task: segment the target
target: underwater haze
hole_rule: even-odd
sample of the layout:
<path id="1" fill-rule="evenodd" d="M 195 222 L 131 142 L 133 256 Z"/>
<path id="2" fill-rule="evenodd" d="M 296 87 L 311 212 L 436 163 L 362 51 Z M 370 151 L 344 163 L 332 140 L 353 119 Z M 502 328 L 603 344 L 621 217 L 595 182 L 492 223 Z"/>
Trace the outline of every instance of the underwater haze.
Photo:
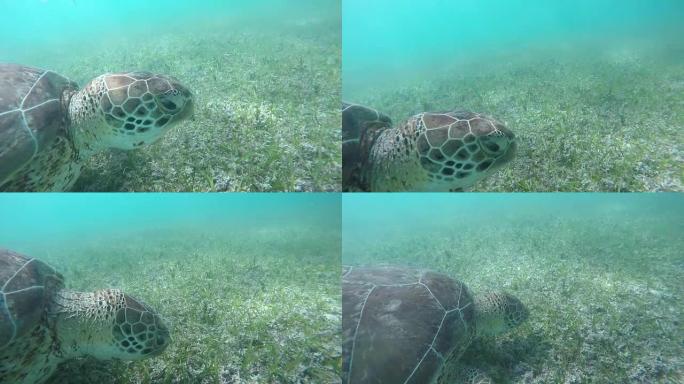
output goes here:
<path id="1" fill-rule="evenodd" d="M 82 87 L 95 77 L 108 72 L 147 71 L 174 76 L 194 94 L 194 117 L 173 127 L 158 143 L 133 151 L 110 150 L 97 155 L 88 161 L 74 189 L 80 191 L 331 191 L 340 189 L 339 169 L 341 161 L 339 118 L 341 42 L 339 1 L 246 0 L 148 1 L 123 0 L 0 0 L 0 60 L 52 70 L 76 82 Z"/>
<path id="2" fill-rule="evenodd" d="M 3 194 L 0 199 L 0 246 L 46 261 L 63 274 L 67 288 L 85 291 L 107 288 L 119 288 L 144 301 L 157 311 L 171 327 L 172 343 L 159 357 L 137 362 L 78 360 L 63 364 L 49 383 L 96 383 L 311 383 L 334 382 L 339 379 L 341 310 L 339 279 L 340 257 L 340 196 L 333 194 L 134 194 Z"/>
<path id="3" fill-rule="evenodd" d="M 402 265 L 429 269 L 445 273 L 466 283 L 475 294 L 493 290 L 505 290 L 517 296 L 531 312 L 528 321 L 510 334 L 476 339 L 460 361 L 479 367 L 500 383 L 677 383 L 684 379 L 684 331 L 681 325 L 684 270 L 682 251 L 684 247 L 684 197 L 680 194 L 569 194 L 347 194 L 343 196 L 343 227 L 342 263 L 348 265 Z"/>
<path id="4" fill-rule="evenodd" d="M 519 138 L 518 152 L 513 164 L 475 186 L 476 191 L 684 191 L 682 164 L 684 144 L 680 130 L 684 123 L 684 25 L 684 2 L 676 0 L 562 0 L 556 1 L 534 0 L 343 0 L 343 98 L 347 101 L 371 106 L 389 115 L 396 125 L 418 112 L 464 109 L 491 115 L 506 124 Z"/>
<path id="5" fill-rule="evenodd" d="M 299 18 L 330 17 L 335 9 L 306 2 L 298 4 L 288 0 L 199 0 L 195 1 L 133 0 L 101 0 L 97 1 L 77 0 L 1 0 L 0 5 L 3 11 L 0 32 L 3 37 L 12 37 L 2 41 L 3 54 L 8 54 L 12 59 L 12 52 L 4 50 L 10 45 L 25 49 L 34 44 L 52 44 L 61 43 L 73 46 L 75 37 L 78 42 L 87 45 L 101 44 L 107 42 L 101 38 L 125 38 L 127 34 L 141 32 L 149 34 L 162 33 L 181 28 L 188 29 L 192 24 L 213 21 L 232 25 L 261 22 L 264 29 Z M 320 4 L 328 3 L 328 7 L 334 3 L 323 0 Z"/>

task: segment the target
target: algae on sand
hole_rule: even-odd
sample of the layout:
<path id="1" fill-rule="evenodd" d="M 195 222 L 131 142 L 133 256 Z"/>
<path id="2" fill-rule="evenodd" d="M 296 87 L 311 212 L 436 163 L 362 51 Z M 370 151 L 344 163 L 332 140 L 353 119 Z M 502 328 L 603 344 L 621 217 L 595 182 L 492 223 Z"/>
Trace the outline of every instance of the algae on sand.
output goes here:
<path id="1" fill-rule="evenodd" d="M 165 66 L 165 71 L 185 80 L 196 96 L 195 116 L 190 122 L 169 132 L 160 143 L 140 151 L 122 153 L 108 152 L 92 160 L 76 187 L 80 190 L 209 191 L 286 191 L 339 190 L 340 153 L 338 120 L 339 52 L 334 32 L 330 29 L 327 34 L 298 36 L 295 32 L 280 34 L 272 33 L 234 31 L 168 36 L 147 44 L 145 48 L 132 52 L 127 63 L 116 63 L 116 55 L 100 58 L 101 62 L 92 66 L 100 68 L 132 67 L 137 60 L 142 68 Z M 82 68 L 72 68 L 74 73 L 82 72 Z"/>
<path id="2" fill-rule="evenodd" d="M 70 288 L 84 290 L 108 286 L 118 287 L 142 299 L 162 315 L 171 329 L 172 342 L 164 353 L 157 358 L 135 362 L 117 362 L 86 359 L 70 361 L 62 366 L 49 382 L 74 384 L 100 382 L 161 383 L 307 383 L 336 382 L 341 351 L 339 335 L 341 310 L 339 304 L 339 234 L 323 231 L 315 232 L 308 229 L 285 229 L 273 227 L 231 233 L 184 230 L 158 231 L 99 238 L 81 245 L 51 249 L 45 260 L 60 267 Z"/>

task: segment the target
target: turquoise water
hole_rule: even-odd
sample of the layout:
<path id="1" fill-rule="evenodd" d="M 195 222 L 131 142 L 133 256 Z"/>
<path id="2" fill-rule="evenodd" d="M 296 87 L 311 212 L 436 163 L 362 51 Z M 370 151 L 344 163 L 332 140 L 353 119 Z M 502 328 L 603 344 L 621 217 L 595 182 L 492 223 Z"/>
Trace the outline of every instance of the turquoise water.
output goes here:
<path id="1" fill-rule="evenodd" d="M 183 230 L 196 234 L 214 234 L 239 230 L 248 232 L 265 228 L 299 229 L 306 228 L 316 228 L 325 231 L 335 231 L 339 223 L 339 196 L 332 194 L 291 195 L 275 194 L 246 194 L 224 195 L 202 194 L 54 194 L 4 194 L 0 199 L 0 211 L 2 215 L 0 222 L 0 246 L 30 253 L 34 250 L 44 250 L 57 243 L 63 246 L 92 238 L 123 238 L 142 232 L 156 232 Z"/>
<path id="2" fill-rule="evenodd" d="M 170 63 L 162 63 L 152 57 L 142 62 L 135 57 L 145 50 L 151 57 L 172 49 L 186 64 L 202 59 L 184 54 L 188 43 L 203 46 L 206 56 L 213 56 L 212 45 L 205 40 L 217 34 L 224 34 L 223 43 L 228 45 L 231 37 L 245 30 L 280 34 L 315 25 L 310 29 L 329 28 L 328 23 L 339 29 L 339 4 L 331 0 L 316 2 L 296 2 L 285 0 L 199 0 L 195 1 L 131 0 L 104 0 L 94 1 L 72 0 L 0 0 L 0 61 L 18 63 L 62 71 L 64 66 L 80 65 L 86 67 L 94 64 L 95 57 L 103 52 L 116 51 L 119 56 L 113 63 L 122 62 L 152 71 L 170 67 Z M 81 84 L 95 76 L 88 73 L 62 73 Z M 230 46 L 224 46 L 221 50 L 230 51 Z M 155 46 L 156 51 L 150 51 L 150 46 Z M 121 71 L 134 68 L 116 68 Z"/>
<path id="3" fill-rule="evenodd" d="M 684 214 L 684 197 L 679 194 L 604 194 L 598 193 L 534 194 L 488 194 L 472 193 L 456 195 L 448 194 L 430 194 L 426 196 L 420 194 L 400 193 L 396 194 L 347 194 L 343 196 L 343 231 L 344 257 L 353 257 L 358 252 L 356 244 L 386 239 L 388 235 L 406 236 L 410 237 L 436 230 L 440 234 L 445 233 L 488 228 L 487 232 L 496 233 L 496 227 L 509 228 L 520 222 L 536 222 L 537 226 L 545 222 L 567 220 L 597 220 L 638 226 L 641 220 L 649 230 L 657 230 L 649 226 L 652 221 L 659 221 L 660 230 L 671 236 L 684 229 L 684 223 L 680 221 Z"/>
<path id="4" fill-rule="evenodd" d="M 592 52 L 580 51 L 585 45 L 617 48 L 621 45 L 650 45 L 653 50 L 666 49 L 673 44 L 679 48 L 678 56 L 682 54 L 680 38 L 683 34 L 684 3 L 677 0 L 581 0 L 577 1 L 513 0 L 378 0 L 370 2 L 362 0 L 343 0 L 343 90 L 345 98 L 358 97 L 364 87 L 380 86 L 410 78 L 427 78 L 463 62 L 484 64 L 503 52 L 520 56 L 531 55 L 529 47 L 555 48 L 576 47 L 575 58 Z"/>
<path id="5" fill-rule="evenodd" d="M 283 0 L 213 0 L 179 1 L 148 0 L 144 1 L 128 0 L 101 0 L 97 1 L 75 0 L 1 0 L 0 6 L 0 58 L 4 61 L 23 58 L 26 52 L 41 47 L 55 48 L 60 47 L 73 49 L 79 46 L 87 47 L 105 45 L 111 40 L 148 38 L 174 32 L 196 33 L 217 26 L 258 25 L 265 30 L 274 29 L 294 20 L 328 17 L 334 14 L 329 7 L 330 1 L 325 1 L 318 4 Z M 61 53 L 68 55 L 68 51 Z"/>
<path id="6" fill-rule="evenodd" d="M 479 366 L 498 382 L 515 383 L 586 382 L 635 382 L 666 383 L 677 382 L 684 372 L 681 318 L 683 312 L 684 246 L 684 197 L 680 194 L 603 194 L 599 193 L 539 194 L 472 194 L 349 194 L 343 196 L 343 232 L 342 263 L 349 265 L 405 265 L 440 271 L 465 282 L 475 294 L 490 290 L 505 290 L 517 296 L 530 310 L 530 319 L 516 331 L 498 338 L 477 340 L 461 359 L 469 364 Z"/>

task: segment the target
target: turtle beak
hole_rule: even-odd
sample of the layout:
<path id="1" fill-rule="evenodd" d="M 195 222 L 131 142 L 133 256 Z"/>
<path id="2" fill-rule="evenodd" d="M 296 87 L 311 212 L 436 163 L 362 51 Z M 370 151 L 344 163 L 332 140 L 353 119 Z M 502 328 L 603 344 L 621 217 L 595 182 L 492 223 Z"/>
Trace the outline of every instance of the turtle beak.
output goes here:
<path id="1" fill-rule="evenodd" d="M 516 154 L 517 150 L 517 140 L 514 134 L 509 130 L 505 128 L 499 127 L 499 129 L 503 132 L 505 141 L 508 141 L 508 144 L 504 153 L 498 157 L 490 169 L 492 170 L 497 169 L 507 164 L 512 161 Z"/>
<path id="2" fill-rule="evenodd" d="M 152 357 L 160 355 L 167 347 L 171 341 L 171 337 L 168 331 L 165 327 L 164 329 L 159 329 L 155 339 L 156 347 L 153 352 L 147 355 Z"/>
<path id="3" fill-rule="evenodd" d="M 177 89 L 172 89 L 165 92 L 157 97 L 157 102 L 159 106 L 165 113 L 172 114 L 176 114 L 183 110 L 186 104 L 190 99 Z"/>

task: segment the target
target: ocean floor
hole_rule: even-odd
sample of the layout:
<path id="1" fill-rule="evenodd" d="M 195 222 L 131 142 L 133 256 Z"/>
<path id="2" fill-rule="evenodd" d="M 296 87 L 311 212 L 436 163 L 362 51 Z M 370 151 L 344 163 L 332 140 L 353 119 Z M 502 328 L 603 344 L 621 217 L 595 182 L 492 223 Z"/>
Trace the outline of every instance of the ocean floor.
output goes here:
<path id="1" fill-rule="evenodd" d="M 339 233 L 293 227 L 286 230 L 275 226 L 251 230 L 230 230 L 200 233 L 178 229 L 92 238 L 66 245 L 44 246 L 42 254 L 31 254 L 53 264 L 64 274 L 67 288 L 83 291 L 116 286 L 141 299 L 157 310 L 170 326 L 172 342 L 163 354 L 155 358 L 136 362 L 75 360 L 63 365 L 50 382 L 54 384 L 99 383 L 332 383 L 338 382 L 341 359 L 341 318 L 339 278 Z"/>
<path id="2" fill-rule="evenodd" d="M 472 191 L 684 191 L 684 135 L 680 134 L 684 123 L 684 57 L 681 43 L 659 41 L 655 43 L 642 42 L 557 44 L 553 47 L 545 46 L 517 47 L 513 50 L 466 54 L 458 60 L 436 57 L 422 68 L 392 68 L 384 78 L 374 78 L 371 73 L 345 75 L 343 96 L 346 101 L 368 105 L 388 114 L 396 125 L 418 112 L 465 109 L 488 114 L 504 122 L 518 137 L 518 153 L 512 164 L 474 186 Z"/>
<path id="3" fill-rule="evenodd" d="M 339 20 L 315 19 L 290 20 L 277 25 L 236 25 L 218 22 L 197 26 L 195 31 L 185 25 L 181 28 L 167 28 L 153 34 L 134 34 L 111 39 L 98 45 L 79 46 L 77 42 L 30 50 L 17 59 L 23 64 L 48 68 L 76 81 L 81 87 L 101 73 L 134 70 L 147 70 L 171 75 L 177 78 L 193 92 L 195 97 L 195 117 L 179 124 L 154 145 L 135 151 L 112 150 L 95 156 L 88 163 L 73 190 L 80 191 L 340 191 L 341 158 L 339 101 L 340 97 L 340 39 Z"/>
<path id="4" fill-rule="evenodd" d="M 345 232 L 343 262 L 349 265 L 387 264 L 409 265 L 444 272 L 465 281 L 474 293 L 499 289 L 515 294 L 530 310 L 530 320 L 508 335 L 476 340 L 461 361 L 481 367 L 498 383 L 679 383 L 684 382 L 684 330 L 682 323 L 684 288 L 682 281 L 684 270 L 681 217 L 676 213 L 657 211 L 648 216 L 626 216 L 617 211 L 606 210 L 591 218 L 580 216 L 573 218 L 551 215 L 503 216 L 500 220 L 456 219 L 447 222 L 438 219 L 409 231 L 405 229 L 406 224 L 389 224 L 385 228 L 354 239 Z"/>

